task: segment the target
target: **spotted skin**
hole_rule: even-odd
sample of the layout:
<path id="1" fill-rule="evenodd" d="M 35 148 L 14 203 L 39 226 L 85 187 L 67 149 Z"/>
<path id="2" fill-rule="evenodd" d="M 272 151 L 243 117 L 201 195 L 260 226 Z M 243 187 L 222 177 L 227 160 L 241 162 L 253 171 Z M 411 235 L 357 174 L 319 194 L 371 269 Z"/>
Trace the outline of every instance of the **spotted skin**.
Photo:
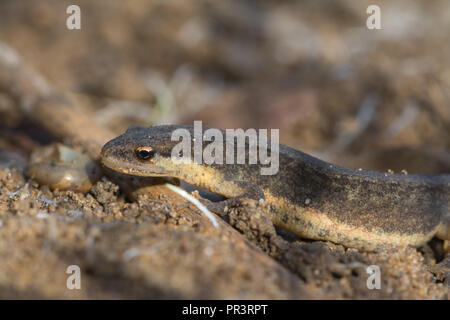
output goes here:
<path id="1" fill-rule="evenodd" d="M 275 225 L 282 227 L 306 238 L 321 240 L 326 240 L 367 251 L 389 245 L 410 245 L 416 247 L 421 246 L 436 235 L 444 239 L 450 239 L 449 223 L 450 193 L 450 175 L 434 175 L 392 174 L 343 168 L 320 160 L 297 150 L 281 145 L 279 149 L 279 171 L 274 175 L 260 175 L 261 164 L 197 164 L 192 160 L 182 164 L 173 162 L 171 158 L 172 148 L 180 142 L 171 140 L 173 130 L 181 128 L 186 129 L 194 137 L 193 126 L 166 126 L 140 127 L 131 127 L 122 135 L 108 142 L 102 149 L 101 157 L 103 165 L 117 172 L 139 176 L 167 176 L 177 178 L 186 182 L 222 195 L 231 199 L 223 204 L 228 204 L 236 198 L 252 198 L 256 200 L 265 199 L 266 207 Z M 140 159 L 137 149 L 150 148 L 154 153 L 150 159 Z M 246 160 L 248 160 L 248 148 L 246 148 Z M 209 142 L 202 142 L 204 148 Z"/>

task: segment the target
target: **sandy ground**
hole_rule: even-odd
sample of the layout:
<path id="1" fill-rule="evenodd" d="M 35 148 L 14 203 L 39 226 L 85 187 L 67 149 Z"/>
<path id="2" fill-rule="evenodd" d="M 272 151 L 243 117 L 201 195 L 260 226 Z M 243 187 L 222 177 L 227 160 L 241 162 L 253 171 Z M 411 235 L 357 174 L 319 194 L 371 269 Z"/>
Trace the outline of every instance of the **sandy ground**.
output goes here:
<path id="1" fill-rule="evenodd" d="M 442 241 L 434 241 L 419 250 L 411 248 L 392 248 L 373 253 L 363 253 L 334 244 L 317 241 L 303 241 L 281 231 L 277 234 L 269 219 L 263 216 L 257 207 L 236 208 L 230 215 L 229 222 L 255 245 L 248 244 L 246 240 L 238 241 L 227 235 L 223 229 L 216 230 L 207 222 L 199 223 L 199 217 L 186 217 L 183 212 L 164 200 L 139 199 L 136 203 L 125 201 L 117 186 L 106 179 L 99 181 L 87 195 L 66 191 L 50 191 L 46 186 L 40 187 L 16 169 L 2 169 L 0 173 L 0 216 L 1 298 L 175 298 L 196 299 L 200 298 L 237 299 L 396 298 L 407 299 L 448 299 L 448 288 L 428 270 L 428 266 L 436 264 L 437 256 L 443 257 Z M 82 271 L 82 290 L 69 290 L 66 286 L 67 277 L 66 270 L 69 265 L 78 265 Z M 381 290 L 368 290 L 366 268 L 370 265 L 378 265 L 382 273 Z M 262 252 L 275 260 L 262 262 L 252 251 Z"/>

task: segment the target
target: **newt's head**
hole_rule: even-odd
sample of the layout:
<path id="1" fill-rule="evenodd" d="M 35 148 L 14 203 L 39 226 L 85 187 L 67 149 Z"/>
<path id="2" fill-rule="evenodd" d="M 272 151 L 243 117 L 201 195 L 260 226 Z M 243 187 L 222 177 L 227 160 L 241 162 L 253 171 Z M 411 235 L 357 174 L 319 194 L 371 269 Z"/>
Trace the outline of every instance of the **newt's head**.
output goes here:
<path id="1" fill-rule="evenodd" d="M 176 166 L 173 165 L 171 159 L 171 152 L 173 147 L 178 141 L 171 141 L 171 135 L 176 126 L 157 126 L 148 128 L 137 126 L 132 126 L 125 133 L 110 141 L 103 146 L 101 153 L 101 161 L 104 166 L 115 171 L 126 174 L 149 177 L 160 176 L 174 176 L 174 170 Z"/>

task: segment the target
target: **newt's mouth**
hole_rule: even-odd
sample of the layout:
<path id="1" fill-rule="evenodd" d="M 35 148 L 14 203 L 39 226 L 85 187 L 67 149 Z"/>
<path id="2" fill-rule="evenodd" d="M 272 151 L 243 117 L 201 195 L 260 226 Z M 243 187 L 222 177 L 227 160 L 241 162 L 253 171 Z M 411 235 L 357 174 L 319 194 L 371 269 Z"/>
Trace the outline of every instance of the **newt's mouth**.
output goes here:
<path id="1" fill-rule="evenodd" d="M 106 156 L 101 158 L 102 165 L 114 171 L 124 174 L 136 176 L 147 177 L 165 177 L 170 176 L 168 172 L 162 167 L 154 164 L 148 163 L 150 164 L 130 163 L 115 159 L 116 158 Z"/>

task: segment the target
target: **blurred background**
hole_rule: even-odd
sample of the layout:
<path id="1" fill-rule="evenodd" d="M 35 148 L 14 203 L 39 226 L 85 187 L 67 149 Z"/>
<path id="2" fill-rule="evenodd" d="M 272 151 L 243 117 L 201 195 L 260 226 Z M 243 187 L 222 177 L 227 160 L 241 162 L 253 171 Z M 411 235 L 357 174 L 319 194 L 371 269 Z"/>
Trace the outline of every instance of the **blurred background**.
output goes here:
<path id="1" fill-rule="evenodd" d="M 0 39 L 18 51 L 26 62 L 42 75 L 58 90 L 70 96 L 81 106 L 94 113 L 94 121 L 120 134 L 131 124 L 151 125 L 167 123 L 192 124 L 194 120 L 202 120 L 205 127 L 232 128 L 279 128 L 282 143 L 345 166 L 370 169 L 431 173 L 450 172 L 450 105 L 450 13 L 448 1 L 376 1 L 381 9 L 381 30 L 367 30 L 367 7 L 375 1 L 323 0 L 289 1 L 195 1 L 167 0 L 163 1 L 119 0 L 75 1 L 50 0 L 26 1 L 2 0 L 0 4 Z M 22 137 L 22 115 L 10 111 L 8 97 L 0 95 L 0 148 L 26 154 L 27 146 L 41 143 L 38 134 Z M 66 25 L 66 9 L 72 3 L 81 7 L 81 30 L 67 30 Z"/>

